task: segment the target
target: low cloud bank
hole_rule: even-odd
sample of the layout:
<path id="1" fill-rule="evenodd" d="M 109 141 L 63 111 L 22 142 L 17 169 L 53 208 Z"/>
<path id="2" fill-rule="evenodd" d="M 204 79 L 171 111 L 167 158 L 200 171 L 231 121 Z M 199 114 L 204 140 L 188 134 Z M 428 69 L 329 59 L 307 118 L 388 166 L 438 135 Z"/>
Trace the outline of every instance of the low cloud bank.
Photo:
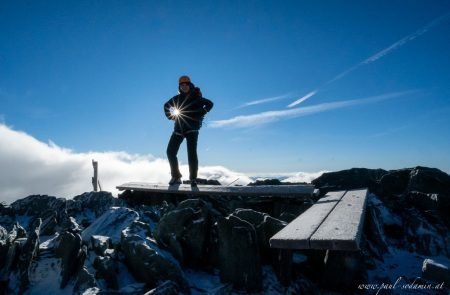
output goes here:
<path id="1" fill-rule="evenodd" d="M 77 153 L 59 146 L 52 142 L 44 143 L 23 132 L 17 131 L 3 124 L 0 124 L 0 201 L 9 204 L 15 200 L 33 194 L 45 194 L 58 197 L 71 198 L 84 192 L 92 190 L 91 178 L 93 174 L 92 158 L 99 162 L 99 178 L 103 190 L 112 192 L 117 195 L 116 186 L 131 181 L 142 181 L 154 183 L 166 183 L 170 180 L 169 165 L 166 159 L 156 158 L 150 155 L 132 155 L 125 152 L 99 152 Z M 220 166 L 204 166 L 199 168 L 199 178 L 216 179 L 224 185 L 238 179 L 234 184 L 247 184 L 252 180 L 245 175 Z M 180 169 L 183 175 L 188 176 L 188 165 L 181 165 Z"/>
<path id="2" fill-rule="evenodd" d="M 46 143 L 40 141 L 28 134 L 13 129 L 0 123 L 0 201 L 9 204 L 18 199 L 34 194 L 44 194 L 58 197 L 71 198 L 88 191 L 92 191 L 91 179 L 93 174 L 92 160 L 95 159 L 99 164 L 99 179 L 103 190 L 118 194 L 116 186 L 127 182 L 138 181 L 153 183 L 166 183 L 170 180 L 169 165 L 166 159 L 157 158 L 150 155 L 134 155 L 123 152 L 114 151 L 79 153 L 61 147 L 52 142 Z M 276 178 L 291 182 L 310 182 L 324 172 L 310 173 L 299 172 L 295 173 L 266 174 L 262 175 L 240 173 L 221 166 L 201 166 L 199 170 L 199 178 L 215 179 L 224 185 L 245 185 L 259 178 Z M 189 176 L 188 165 L 181 165 L 180 169 L 183 176 Z"/>

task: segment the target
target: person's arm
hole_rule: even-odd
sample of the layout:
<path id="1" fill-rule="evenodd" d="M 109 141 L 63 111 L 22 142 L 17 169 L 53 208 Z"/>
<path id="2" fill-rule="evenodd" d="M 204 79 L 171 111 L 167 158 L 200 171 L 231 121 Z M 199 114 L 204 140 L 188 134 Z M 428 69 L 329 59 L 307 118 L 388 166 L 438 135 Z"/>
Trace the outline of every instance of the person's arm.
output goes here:
<path id="1" fill-rule="evenodd" d="M 202 101 L 203 108 L 205 112 L 205 114 L 210 111 L 213 107 L 213 105 L 214 105 L 212 101 L 206 98 L 201 97 Z"/>
<path id="2" fill-rule="evenodd" d="M 213 102 L 210 100 L 202 96 L 202 93 L 199 87 L 195 87 L 194 92 L 196 96 L 200 99 L 200 104 L 202 108 L 202 114 L 200 115 L 204 115 L 211 110 L 213 106 Z"/>
<path id="3" fill-rule="evenodd" d="M 170 111 L 170 109 L 173 105 L 173 99 L 175 98 L 172 98 L 164 104 L 164 109 L 165 115 L 169 120 L 173 120 L 173 117 Z"/>

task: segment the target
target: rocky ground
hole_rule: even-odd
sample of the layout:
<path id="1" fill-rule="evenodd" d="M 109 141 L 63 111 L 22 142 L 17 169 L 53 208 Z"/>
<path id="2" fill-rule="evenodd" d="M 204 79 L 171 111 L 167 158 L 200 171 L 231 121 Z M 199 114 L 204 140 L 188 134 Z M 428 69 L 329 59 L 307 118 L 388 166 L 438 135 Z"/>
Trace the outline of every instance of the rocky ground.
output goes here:
<path id="1" fill-rule="evenodd" d="M 167 199 L 163 202 L 143 202 L 144 196 L 125 194 L 116 199 L 108 192 L 86 193 L 69 200 L 49 196 L 35 195 L 17 201 L 8 206 L 0 205 L 0 294 L 238 294 L 245 293 L 268 294 L 347 294 L 358 293 L 379 294 L 448 294 L 450 255 L 450 176 L 436 169 L 418 167 L 392 171 L 363 169 L 353 169 L 324 174 L 312 182 L 324 195 L 328 191 L 366 187 L 370 189 L 361 252 L 289 251 L 269 248 L 268 239 L 311 205 L 294 200 L 283 201 L 236 198 Z"/>

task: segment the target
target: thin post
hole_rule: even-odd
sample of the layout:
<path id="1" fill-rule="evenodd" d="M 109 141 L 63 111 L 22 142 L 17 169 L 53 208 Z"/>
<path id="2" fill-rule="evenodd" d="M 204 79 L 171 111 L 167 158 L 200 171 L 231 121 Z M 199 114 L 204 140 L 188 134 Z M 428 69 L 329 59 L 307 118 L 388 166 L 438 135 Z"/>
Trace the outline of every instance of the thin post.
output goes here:
<path id="1" fill-rule="evenodd" d="M 94 170 L 94 176 L 92 178 L 92 183 L 94 191 L 97 192 L 98 190 L 98 162 L 93 160 L 92 161 L 92 162 Z"/>

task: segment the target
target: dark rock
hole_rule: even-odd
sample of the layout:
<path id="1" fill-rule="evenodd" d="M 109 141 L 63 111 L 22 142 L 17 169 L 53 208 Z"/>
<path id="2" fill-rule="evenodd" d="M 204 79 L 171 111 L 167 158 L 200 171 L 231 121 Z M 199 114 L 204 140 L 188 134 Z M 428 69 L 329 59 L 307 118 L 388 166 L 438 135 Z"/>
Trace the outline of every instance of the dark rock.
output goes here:
<path id="1" fill-rule="evenodd" d="M 155 288 L 151 290 L 144 294 L 145 295 L 177 295 L 180 293 L 180 289 L 178 285 L 174 282 L 169 280 L 163 282 Z"/>
<path id="2" fill-rule="evenodd" d="M 408 191 L 419 191 L 425 193 L 448 193 L 450 190 L 450 176 L 444 172 L 437 169 L 418 166 L 414 168 L 408 168 L 390 171 L 381 178 L 380 183 L 383 194 L 399 194 Z"/>
<path id="3" fill-rule="evenodd" d="M 2 240 L 6 240 L 6 239 L 8 235 L 8 233 L 6 229 L 0 225 L 0 241 Z"/>
<path id="4" fill-rule="evenodd" d="M 11 242 L 16 239 L 25 238 L 27 237 L 27 233 L 25 229 L 18 223 L 16 223 L 13 228 L 13 229 L 9 235 L 8 240 L 12 241 Z M 35 222 L 39 222 L 39 218 L 38 220 Z"/>
<path id="5" fill-rule="evenodd" d="M 151 221 L 156 222 L 156 223 L 160 221 L 160 217 L 156 212 L 152 211 L 144 211 L 144 216 L 148 217 Z"/>
<path id="6" fill-rule="evenodd" d="M 421 210 L 422 211 L 433 210 L 437 210 L 438 208 L 438 201 L 439 195 L 437 194 L 428 194 L 416 191 L 412 191 L 414 192 L 408 192 L 406 195 L 406 200 L 415 207 Z"/>
<path id="7" fill-rule="evenodd" d="M 8 251 L 9 245 L 8 246 L 6 240 L 8 236 L 6 229 L 1 226 L 0 227 L 0 272 L 3 267 L 4 267 L 6 260 L 6 256 Z"/>
<path id="8" fill-rule="evenodd" d="M 112 259 L 111 257 L 107 256 L 103 257 L 97 256 L 94 261 L 93 266 L 97 270 L 96 277 L 97 279 L 101 279 L 105 280 L 107 287 L 111 289 L 118 289 L 118 285 L 119 286 L 117 277 L 118 271 L 118 266 L 117 262 Z"/>
<path id="9" fill-rule="evenodd" d="M 378 192 L 380 196 L 393 195 L 403 194 L 407 188 L 410 178 L 411 169 L 401 169 L 399 170 L 391 171 L 382 176 L 379 182 L 379 187 L 380 187 Z"/>
<path id="10" fill-rule="evenodd" d="M 132 234 L 126 229 L 122 232 L 120 245 L 125 257 L 125 262 L 132 274 L 138 279 L 146 283 L 151 287 L 156 287 L 160 281 L 170 280 L 175 282 L 187 293 L 189 289 L 188 284 L 178 263 L 171 254 L 159 248 L 157 244 L 136 234 Z"/>
<path id="11" fill-rule="evenodd" d="M 0 240 L 0 273 L 6 263 L 9 246 L 10 245 L 7 245 L 5 240 Z"/>
<path id="12" fill-rule="evenodd" d="M 248 186 L 252 186 L 267 185 L 284 185 L 287 183 L 283 183 L 278 179 L 266 179 L 264 180 L 257 180 L 254 182 L 248 184 Z"/>
<path id="13" fill-rule="evenodd" d="M 446 252 L 446 238 L 449 236 L 448 231 L 440 232 L 438 228 L 427 221 L 420 212 L 415 209 L 410 209 L 402 214 L 402 219 L 404 222 L 404 238 L 406 241 L 405 245 L 410 251 L 419 253 L 428 256 L 437 256 Z"/>
<path id="14" fill-rule="evenodd" d="M 213 260 L 211 252 L 213 248 L 211 242 L 212 225 L 221 214 L 217 211 L 213 209 L 210 203 L 197 199 L 189 199 L 180 203 L 176 209 L 169 212 L 162 217 L 155 230 L 155 237 L 160 245 L 167 248 L 179 261 L 185 265 L 196 268 L 209 263 Z"/>
<path id="15" fill-rule="evenodd" d="M 260 252 L 255 229 L 251 224 L 235 216 L 231 215 L 229 217 L 220 219 L 218 221 L 219 251 L 219 265 L 221 281 L 227 283 L 232 283 L 234 288 L 244 290 L 248 292 L 260 291 L 262 288 L 262 272 Z"/>
<path id="16" fill-rule="evenodd" d="M 269 215 L 250 209 L 236 209 L 232 215 L 238 217 L 238 218 L 251 224 L 255 230 L 258 247 L 261 258 L 263 263 L 270 263 L 270 256 L 269 252 L 271 247 L 268 247 L 268 239 L 266 242 L 266 234 L 264 230 L 264 224 L 265 218 Z"/>
<path id="17" fill-rule="evenodd" d="M 208 179 L 196 178 L 197 184 L 206 185 L 221 185 L 221 183 L 217 180 Z M 183 184 L 190 184 L 190 182 L 189 180 L 185 180 L 184 182 L 183 180 Z"/>
<path id="18" fill-rule="evenodd" d="M 278 219 L 283 221 L 287 223 L 289 223 L 291 222 L 299 216 L 299 215 L 294 214 L 289 212 L 283 212 L 278 218 Z"/>
<path id="19" fill-rule="evenodd" d="M 142 237 L 148 237 L 153 238 L 152 230 L 149 224 L 142 222 L 139 220 L 134 220 L 130 225 L 128 229 L 129 233 L 133 234 L 137 234 L 141 236 Z"/>
<path id="20" fill-rule="evenodd" d="M 373 255 L 379 259 L 382 259 L 383 255 L 388 252 L 388 245 L 384 237 L 382 221 L 379 220 L 379 217 L 376 212 L 375 205 L 369 204 L 366 210 L 366 215 L 364 225 L 364 233 L 367 240 L 370 241 L 369 247 Z"/>
<path id="21" fill-rule="evenodd" d="M 450 218 L 447 213 L 450 209 L 450 176 L 447 174 L 437 169 L 424 167 L 419 167 L 403 169 L 390 172 L 382 177 L 379 184 L 378 194 L 387 202 L 389 206 L 393 198 L 397 197 L 399 199 L 390 207 L 397 207 L 414 206 L 422 211 L 436 210 L 442 219 L 444 224 L 450 225 Z"/>
<path id="22" fill-rule="evenodd" d="M 113 197 L 110 192 L 88 192 L 81 195 L 74 197 L 73 200 L 68 201 L 68 205 L 67 206 L 70 214 L 73 214 L 73 212 L 80 212 L 86 209 L 88 209 L 94 212 L 95 216 L 99 217 L 107 211 L 112 207 L 124 206 L 126 204 L 121 200 Z"/>
<path id="23" fill-rule="evenodd" d="M 266 216 L 262 225 L 264 236 L 264 245 L 263 249 L 269 254 L 270 262 L 279 280 L 282 285 L 287 286 L 291 282 L 292 270 L 292 265 L 293 255 L 291 250 L 281 249 L 276 249 L 270 248 L 269 241 L 271 237 L 277 233 L 286 226 L 286 223 L 280 220 L 274 218 L 270 216 Z"/>
<path id="24" fill-rule="evenodd" d="M 7 210 L 3 210 L 4 214 L 0 212 L 0 225 L 8 232 L 12 229 L 15 223 L 15 216 L 11 208 L 7 208 L 9 212 L 4 212 Z"/>
<path id="25" fill-rule="evenodd" d="M 73 291 L 73 293 L 77 295 L 79 294 L 83 294 L 87 289 L 92 288 L 97 286 L 94 276 L 91 273 L 90 275 L 89 271 L 84 267 L 78 272 Z"/>
<path id="26" fill-rule="evenodd" d="M 438 194 L 438 212 L 440 217 L 445 225 L 449 228 L 450 228 L 450 214 L 447 213 L 450 212 L 450 194 Z"/>
<path id="27" fill-rule="evenodd" d="M 450 285 L 450 270 L 448 266 L 439 263 L 431 259 L 425 259 L 423 263 L 422 272 L 422 276 L 423 278 L 440 284 L 440 283 L 444 283 L 445 287 Z"/>
<path id="28" fill-rule="evenodd" d="M 81 236 L 78 234 L 74 234 L 69 232 L 65 232 L 60 235 L 58 244 L 55 249 L 55 253 L 56 257 L 61 258 L 61 276 L 62 278 L 60 287 L 64 289 L 71 277 L 76 274 L 77 269 L 80 264 L 78 261 L 78 256 L 81 249 Z"/>
<path id="29" fill-rule="evenodd" d="M 323 174 L 319 177 L 313 180 L 312 183 L 315 187 L 320 189 L 321 194 L 325 194 L 329 191 L 336 190 L 348 190 L 368 187 L 372 191 L 376 190 L 379 181 L 384 175 L 388 173 L 387 171 L 380 169 L 352 168 L 352 169 L 335 172 L 328 172 Z"/>
<path id="30" fill-rule="evenodd" d="M 251 209 L 238 209 L 232 214 L 239 218 L 248 222 L 254 226 L 258 226 L 263 223 L 265 218 L 268 215 L 263 213 L 255 211 Z"/>
<path id="31" fill-rule="evenodd" d="M 58 217 L 59 227 L 59 232 L 62 232 L 67 231 L 73 233 L 81 233 L 82 229 L 78 223 L 77 223 L 76 219 L 68 214 L 67 210 L 63 210 L 63 211 L 59 213 Z"/>
<path id="32" fill-rule="evenodd" d="M 446 173 L 434 168 L 421 167 L 419 166 L 411 170 L 410 175 L 410 179 L 408 185 L 408 191 L 419 191 L 425 193 L 431 193 L 450 194 L 450 176 Z"/>
<path id="33" fill-rule="evenodd" d="M 209 232 L 209 225 L 206 219 L 201 217 L 194 220 L 186 229 L 184 233 L 181 242 L 183 249 L 184 263 L 189 266 L 196 267 L 201 266 L 206 259 L 206 245 Z"/>
<path id="34" fill-rule="evenodd" d="M 0 260 L 0 281 L 8 281 L 9 273 L 16 267 L 18 259 L 23 247 L 27 240 L 26 236 L 27 236 L 25 229 L 16 223 L 10 232 L 4 240 L 0 241 L 0 245 L 2 260 Z"/>
<path id="35" fill-rule="evenodd" d="M 42 221 L 41 231 L 41 235 L 52 235 L 56 232 L 56 228 L 58 224 L 57 221 L 57 212 L 52 210 L 48 210 L 40 214 Z"/>
<path id="36" fill-rule="evenodd" d="M 271 248 L 269 242 L 270 238 L 286 226 L 286 223 L 280 220 L 274 218 L 266 214 L 249 209 L 238 209 L 232 214 L 239 218 L 252 224 L 256 231 L 257 237 L 258 245 L 263 263 L 271 264 L 278 278 L 283 285 L 288 285 L 290 281 L 292 268 L 292 252 L 288 250 L 276 249 Z"/>
<path id="37" fill-rule="evenodd" d="M 367 282 L 367 271 L 365 268 L 363 256 L 360 251 L 348 252 L 350 251 L 329 251 L 328 249 L 324 262 L 325 262 L 324 269 L 321 280 L 321 284 L 324 288 L 344 292 L 349 294 L 357 290 L 358 282 Z"/>
<path id="38" fill-rule="evenodd" d="M 40 217 L 49 210 L 55 211 L 57 212 L 65 208 L 66 200 L 63 198 L 57 198 L 52 196 L 44 195 L 32 195 L 22 199 L 18 200 L 14 202 L 10 205 L 10 208 L 13 209 L 16 214 L 21 215 L 35 216 Z"/>
<path id="39" fill-rule="evenodd" d="M 108 236 L 92 235 L 91 238 L 91 247 L 97 255 L 99 255 L 103 256 L 106 250 L 112 246 L 112 242 L 111 238 L 107 237 Z"/>
<path id="40" fill-rule="evenodd" d="M 4 264 L 3 269 L 0 269 L 0 284 L 4 288 L 0 290 L 5 290 L 5 294 L 16 292 L 21 289 L 21 278 L 20 273 L 18 269 L 18 264 L 19 258 L 22 253 L 22 250 L 27 240 L 26 238 L 19 238 L 14 240 L 11 242 L 7 241 L 8 251 L 6 255 L 6 260 Z M 14 280 L 10 280 L 11 276 L 18 278 Z"/>
<path id="41" fill-rule="evenodd" d="M 31 264 L 33 260 L 39 253 L 39 233 L 41 224 L 41 220 L 37 220 L 32 226 L 32 228 L 26 241 L 21 250 L 18 261 L 18 268 L 20 280 L 20 285 L 19 294 L 23 293 L 28 289 L 29 283 L 29 278 L 28 276 L 30 269 Z"/>
<path id="42" fill-rule="evenodd" d="M 313 200 L 307 200 L 285 199 L 279 199 L 273 201 L 273 214 L 268 214 L 271 216 L 278 219 L 288 222 L 290 222 L 310 208 L 313 204 Z"/>
<path id="43" fill-rule="evenodd" d="M 192 224 L 195 217 L 195 213 L 194 209 L 187 207 L 188 208 L 176 209 L 171 211 L 166 214 L 162 217 L 155 230 L 154 234 L 157 242 L 164 247 L 169 249 L 169 251 L 173 253 L 180 262 L 183 262 L 184 260 L 183 252 L 180 243 L 181 238 L 184 234 L 185 228 Z"/>

